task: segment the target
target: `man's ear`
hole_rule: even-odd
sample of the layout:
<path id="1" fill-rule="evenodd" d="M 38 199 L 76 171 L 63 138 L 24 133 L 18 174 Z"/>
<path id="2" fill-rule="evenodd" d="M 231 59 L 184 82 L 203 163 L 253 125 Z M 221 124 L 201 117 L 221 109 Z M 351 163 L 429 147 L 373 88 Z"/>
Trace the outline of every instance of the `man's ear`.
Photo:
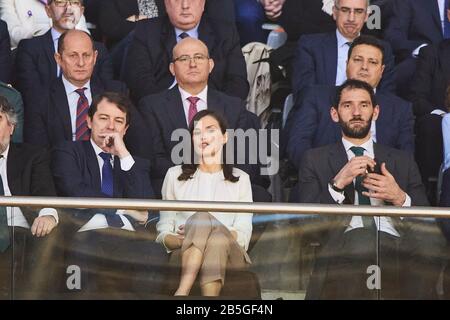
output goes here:
<path id="1" fill-rule="evenodd" d="M 55 52 L 54 57 L 55 60 L 57 64 L 61 67 L 62 58 L 60 54 L 57 52 Z"/>
<path id="2" fill-rule="evenodd" d="M 169 66 L 169 69 L 172 75 L 175 77 L 174 64 L 172 61 Z"/>
<path id="3" fill-rule="evenodd" d="M 337 109 L 338 108 L 332 107 L 330 109 L 330 115 L 333 121 L 333 122 L 338 123 L 339 121 L 339 117 Z"/>
<path id="4" fill-rule="evenodd" d="M 209 61 L 209 73 L 211 73 L 214 67 L 214 60 L 210 58 Z"/>
<path id="5" fill-rule="evenodd" d="M 86 122 L 87 120 L 87 125 L 89 129 L 92 129 L 92 119 L 88 116 L 87 115 Z"/>
<path id="6" fill-rule="evenodd" d="M 376 105 L 374 108 L 372 120 L 375 121 L 378 119 L 379 114 L 380 110 L 379 105 Z"/>

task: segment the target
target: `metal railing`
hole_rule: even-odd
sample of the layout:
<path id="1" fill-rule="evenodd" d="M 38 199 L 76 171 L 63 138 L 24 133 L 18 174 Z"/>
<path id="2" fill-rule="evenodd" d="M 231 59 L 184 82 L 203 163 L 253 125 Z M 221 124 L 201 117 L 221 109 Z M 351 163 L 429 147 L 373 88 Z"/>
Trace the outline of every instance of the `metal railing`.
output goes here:
<path id="1" fill-rule="evenodd" d="M 317 215 L 355 215 L 403 217 L 450 218 L 450 208 L 422 207 L 367 206 L 341 205 L 309 204 L 271 203 L 217 202 L 195 201 L 179 201 L 136 199 L 120 199 L 86 198 L 44 197 L 19 197 L 21 196 L 7 197 L 4 196 L 0 198 L 0 206 L 27 207 L 81 208 L 106 208 L 119 209 L 142 210 L 181 211 L 197 211 L 228 212 L 250 212 L 262 214 L 286 214 Z"/>

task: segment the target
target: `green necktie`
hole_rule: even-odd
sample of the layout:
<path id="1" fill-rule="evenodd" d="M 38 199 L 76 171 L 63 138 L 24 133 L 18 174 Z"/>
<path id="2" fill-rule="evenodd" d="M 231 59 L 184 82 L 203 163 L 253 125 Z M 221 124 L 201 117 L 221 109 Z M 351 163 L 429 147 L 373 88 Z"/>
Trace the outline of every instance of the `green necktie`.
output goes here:
<path id="1" fill-rule="evenodd" d="M 3 252 L 9 247 L 10 243 L 10 238 L 8 226 L 7 221 L 7 214 L 6 207 L 4 206 L 0 206 L 0 252 Z M 1 174 L 0 176 L 0 196 L 4 196 L 4 191 L 2 179 Z"/>
<path id="2" fill-rule="evenodd" d="M 358 193 L 359 205 L 371 205 L 370 200 L 370 198 L 364 195 L 363 196 L 363 191 L 367 191 L 367 189 L 363 187 L 362 182 L 364 178 L 362 177 L 364 176 L 357 176 L 355 180 L 355 189 Z M 365 228 L 374 229 L 375 231 L 375 225 L 374 218 L 371 216 L 362 216 L 362 218 L 363 224 Z M 355 146 L 350 148 L 350 150 L 354 153 L 356 157 L 361 156 L 365 155 L 364 154 L 365 149 L 362 147 L 355 147 Z"/>

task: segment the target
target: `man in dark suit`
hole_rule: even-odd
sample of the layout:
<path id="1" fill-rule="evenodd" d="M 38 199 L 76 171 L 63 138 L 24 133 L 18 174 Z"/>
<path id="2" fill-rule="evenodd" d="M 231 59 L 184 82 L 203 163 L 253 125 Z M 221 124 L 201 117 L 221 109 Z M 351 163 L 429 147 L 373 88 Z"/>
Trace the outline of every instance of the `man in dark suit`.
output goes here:
<path id="1" fill-rule="evenodd" d="M 372 137 L 377 143 L 414 153 L 414 121 L 411 104 L 388 92 L 378 92 L 378 87 L 385 71 L 384 51 L 380 41 L 370 36 L 360 36 L 352 44 L 349 50 L 349 55 L 347 63 L 347 77 L 367 82 L 372 87 L 377 90 L 376 96 L 380 107 L 380 114 L 377 120 L 371 125 Z M 307 90 L 301 105 L 296 105 L 289 116 L 284 137 L 287 144 L 287 154 L 291 162 L 297 169 L 304 153 L 309 149 L 318 147 L 337 142 L 341 139 L 341 129 L 339 124 L 332 121 L 330 114 L 330 110 L 335 98 L 337 87 L 333 86 L 313 86 Z"/>
<path id="2" fill-rule="evenodd" d="M 128 98 L 120 94 L 107 92 L 97 96 L 88 112 L 88 126 L 91 130 L 91 139 L 87 141 L 66 142 L 55 148 L 53 153 L 52 170 L 58 195 L 66 197 L 134 198 L 153 198 L 153 193 L 149 178 L 149 162 L 131 155 L 124 143 L 123 138 L 129 126 L 131 103 Z M 152 274 L 161 267 L 165 254 L 161 247 L 152 241 L 143 226 L 148 220 L 148 211 L 92 209 L 86 210 L 78 209 L 72 211 L 73 229 L 67 231 L 72 237 L 69 249 L 68 265 L 79 265 L 81 270 L 81 293 L 102 294 L 98 297 L 108 297 L 107 294 L 118 291 L 132 293 L 144 292 L 155 293 L 159 288 L 147 284 L 145 279 L 159 281 L 158 278 L 150 279 Z"/>
<path id="3" fill-rule="evenodd" d="M 342 141 L 306 152 L 299 169 L 300 203 L 373 205 L 416 206 L 424 206 L 428 204 L 423 185 L 416 165 L 412 156 L 401 151 L 373 142 L 370 132 L 371 120 L 377 118 L 379 111 L 372 87 L 366 83 L 358 80 L 347 80 L 338 90 L 335 103 L 331 111 L 332 121 L 340 123 L 342 131 Z M 417 234 L 411 228 L 409 219 L 365 216 L 333 216 L 322 217 L 328 227 L 319 239 L 322 248 L 317 258 L 312 277 L 307 290 L 307 299 L 323 298 L 328 299 L 425 298 L 435 290 L 437 275 L 433 276 L 430 282 L 422 280 L 428 275 L 427 263 L 421 265 L 423 254 L 427 253 L 428 242 L 421 243 L 417 238 Z M 379 267 L 375 289 L 369 287 L 369 267 Z"/>
<path id="4" fill-rule="evenodd" d="M 11 69 L 12 63 L 11 54 L 10 39 L 6 23 L 2 20 L 0 20 L 0 81 L 6 83 L 11 83 Z"/>
<path id="5" fill-rule="evenodd" d="M 230 95 L 246 99 L 249 88 L 244 57 L 241 51 L 238 34 L 235 27 L 217 20 L 211 20 L 203 13 L 205 0 L 189 0 L 181 2 L 176 0 L 165 0 L 167 16 L 161 18 L 146 20 L 138 23 L 135 30 L 135 34 L 128 52 L 126 66 L 126 82 L 131 91 L 132 97 L 136 103 L 143 97 L 150 94 L 158 93 L 172 87 L 175 83 L 173 75 L 169 71 L 169 65 L 173 59 L 172 54 L 173 47 L 183 38 L 188 36 L 202 40 L 208 47 L 211 57 L 215 63 L 215 67 L 209 79 L 209 86 Z"/>
<path id="6" fill-rule="evenodd" d="M 410 85 L 413 78 L 419 52 L 422 47 L 432 44 L 437 44 L 450 35 L 445 33 L 446 24 L 449 24 L 447 15 L 448 5 L 448 0 L 394 0 L 393 16 L 389 25 L 385 30 L 385 38 L 392 46 L 396 56 L 397 68 L 396 66 L 398 90 L 402 96 L 406 96 L 411 92 Z"/>
<path id="7" fill-rule="evenodd" d="M 443 158 L 441 124 L 443 115 L 448 111 L 445 105 L 446 92 L 447 88 L 450 84 L 450 39 L 442 42 L 436 45 L 431 45 L 421 50 L 417 61 L 417 67 L 411 88 L 411 100 L 413 103 L 414 113 L 416 117 L 416 160 L 422 175 L 423 181 L 426 185 L 429 191 L 433 190 L 429 184 L 429 178 L 438 176 L 439 168 Z"/>
<path id="8" fill-rule="evenodd" d="M 55 61 L 54 56 L 58 49 L 58 39 L 65 31 L 74 29 L 83 13 L 84 7 L 71 5 L 71 10 L 69 14 L 66 7 L 62 7 L 56 6 L 54 2 L 50 0 L 46 7 L 47 14 L 52 20 L 52 27 L 48 32 L 43 35 L 29 39 L 22 40 L 19 44 L 17 51 L 16 64 L 17 82 L 18 90 L 22 93 L 26 110 L 29 105 L 34 104 L 36 100 L 42 93 L 47 91 L 53 81 L 57 79 L 61 75 L 60 68 Z M 113 80 L 113 69 L 112 64 L 105 46 L 101 43 L 95 41 L 95 47 L 98 52 L 98 58 L 94 70 L 94 74 L 100 79 L 104 81 Z"/>
<path id="9" fill-rule="evenodd" d="M 354 40 L 359 36 L 364 25 L 368 17 L 368 0 L 338 0 L 333 7 L 333 16 L 336 22 L 336 31 L 330 33 L 314 34 L 302 36 L 298 43 L 295 57 L 293 63 L 292 90 L 294 94 L 295 101 L 299 102 L 306 88 L 313 85 L 341 85 L 346 79 L 346 61 L 349 47 Z M 394 59 L 389 44 L 383 44 L 385 52 L 384 53 L 386 68 L 383 79 L 378 88 L 379 91 L 394 91 Z"/>
<path id="10" fill-rule="evenodd" d="M 15 288 L 16 297 L 38 298 L 51 297 L 57 287 L 53 285 L 59 280 L 56 273 L 62 265 L 62 255 L 57 255 L 52 247 L 58 243 L 57 234 L 53 229 L 57 226 L 59 219 L 57 211 L 52 208 L 43 208 L 39 210 L 23 207 L 19 208 L 7 207 L 1 207 L 0 213 L 0 294 L 2 299 L 11 299 L 12 288 L 11 284 L 13 279 Z M 17 144 L 10 142 L 11 136 L 17 122 L 17 115 L 12 107 L 5 98 L 0 96 L 0 195 L 5 196 L 55 196 L 56 194 L 50 169 L 50 157 L 46 151 L 37 147 L 24 144 Z"/>
<path id="11" fill-rule="evenodd" d="M 173 50 L 174 61 L 170 65 L 170 71 L 177 80 L 178 86 L 155 95 L 150 95 L 142 99 L 138 108 L 146 124 L 134 128 L 136 139 L 133 144 L 137 146 L 137 153 L 153 161 L 152 182 L 157 193 L 161 190 L 162 182 L 168 169 L 173 166 L 181 163 L 175 163 L 172 157 L 172 151 L 179 141 L 173 141 L 171 137 L 174 131 L 178 129 L 188 129 L 190 120 L 196 112 L 206 109 L 211 109 L 220 113 L 227 119 L 229 129 L 246 129 L 250 128 L 259 129 L 250 124 L 253 115 L 245 109 L 245 102 L 238 98 L 228 96 L 208 86 L 208 76 L 215 66 L 214 60 L 208 56 L 208 49 L 204 43 L 197 39 L 187 38 L 177 44 Z M 244 165 L 239 167 L 247 172 L 251 177 L 253 183 L 260 184 L 260 174 L 257 166 L 251 165 Z"/>
<path id="12" fill-rule="evenodd" d="M 115 91 L 120 92 L 125 91 L 124 84 L 115 81 L 101 82 L 98 78 L 92 77 L 98 54 L 95 49 L 93 40 L 87 33 L 77 30 L 68 30 L 59 39 L 58 52 L 54 54 L 54 58 L 61 69 L 62 76 L 54 81 L 48 90 L 40 93 L 41 97 L 25 110 L 25 124 L 24 133 L 25 141 L 36 145 L 53 146 L 63 141 L 80 140 L 90 139 L 85 125 L 86 119 L 86 112 L 94 96 L 105 91 Z"/>

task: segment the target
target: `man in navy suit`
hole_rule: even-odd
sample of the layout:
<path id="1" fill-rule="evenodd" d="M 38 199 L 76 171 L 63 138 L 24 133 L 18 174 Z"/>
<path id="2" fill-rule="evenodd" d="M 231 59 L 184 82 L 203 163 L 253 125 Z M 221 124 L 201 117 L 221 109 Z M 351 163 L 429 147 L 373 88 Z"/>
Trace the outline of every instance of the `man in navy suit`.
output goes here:
<path id="1" fill-rule="evenodd" d="M 209 19 L 203 12 L 206 0 L 189 0 L 185 1 L 171 0 L 165 0 L 167 16 L 142 21 L 137 24 L 134 37 L 128 51 L 126 66 L 126 82 L 131 91 L 131 96 L 136 103 L 143 97 L 147 95 L 161 92 L 175 85 L 174 77 L 169 71 L 169 65 L 172 60 L 172 49 L 181 39 L 187 36 L 200 39 L 207 45 L 210 54 L 215 63 L 215 67 L 209 79 L 209 86 L 230 95 L 246 99 L 249 89 L 245 61 L 241 51 L 238 34 L 235 26 L 223 22 L 218 19 Z"/>
<path id="2" fill-rule="evenodd" d="M 53 155 L 52 170 L 58 195 L 68 197 L 135 198 L 153 198 L 153 192 L 149 178 L 149 161 L 131 155 L 124 143 L 123 138 L 129 126 L 131 102 L 122 94 L 107 92 L 95 98 L 88 112 L 87 125 L 91 131 L 90 140 L 86 141 L 67 142 L 54 149 Z M 148 268 L 158 269 L 166 255 L 149 236 L 143 226 L 148 220 L 148 211 L 104 209 L 77 209 L 72 211 L 73 225 L 67 232 L 72 237 L 69 247 L 68 265 L 78 265 L 81 269 L 81 293 L 98 294 L 108 294 L 110 289 L 115 291 L 128 292 L 141 289 L 152 294 L 157 287 L 145 287 L 145 277 L 150 278 L 152 274 Z"/>
<path id="3" fill-rule="evenodd" d="M 215 66 L 214 60 L 209 58 L 208 49 L 204 43 L 197 39 L 187 38 L 178 43 L 173 50 L 174 59 L 170 66 L 170 71 L 177 80 L 178 86 L 155 95 L 150 95 L 142 99 L 138 107 L 145 123 L 142 129 L 133 128 L 138 139 L 133 143 L 139 147 L 137 153 L 153 161 L 152 182 L 156 191 L 160 191 L 163 179 L 168 169 L 176 164 L 171 157 L 172 150 L 180 142 L 171 140 L 172 133 L 178 129 L 188 129 L 189 121 L 189 111 L 194 105 L 189 101 L 194 101 L 196 112 L 206 109 L 211 109 L 223 115 L 227 121 L 229 129 L 259 129 L 259 124 L 256 116 L 245 109 L 245 101 L 238 98 L 228 96 L 211 88 L 208 84 L 208 76 Z M 249 174 L 253 184 L 264 185 L 264 180 L 261 178 L 258 165 L 244 165 L 237 165 Z"/>
<path id="4" fill-rule="evenodd" d="M 10 39 L 6 23 L 2 20 L 0 20 L 0 81 L 6 83 L 11 83 L 11 69 L 12 61 L 11 56 Z"/>
<path id="5" fill-rule="evenodd" d="M 105 91 L 124 92 L 125 88 L 122 83 L 115 81 L 101 82 L 98 78 L 92 77 L 98 54 L 94 47 L 94 43 L 89 34 L 78 30 L 68 30 L 59 38 L 58 52 L 54 54 L 54 58 L 61 69 L 62 76 L 54 81 L 49 89 L 40 93 L 39 97 L 36 97 L 34 103 L 26 108 L 25 115 L 24 137 L 26 142 L 43 146 L 53 146 L 61 142 L 87 138 L 87 136 L 76 137 L 78 112 L 83 105 L 90 105 L 94 96 Z"/>
<path id="6" fill-rule="evenodd" d="M 368 0 L 337 0 L 333 8 L 333 16 L 336 22 L 336 31 L 328 33 L 305 35 L 301 37 L 298 43 L 293 64 L 292 89 L 294 94 L 295 101 L 300 101 L 302 95 L 309 86 L 316 85 L 341 85 L 346 79 L 346 62 L 348 50 L 351 43 L 359 36 L 364 25 L 368 18 Z M 394 59 L 389 45 L 384 44 L 384 55 L 386 68 L 383 79 L 378 88 L 379 91 L 394 91 Z"/>
<path id="7" fill-rule="evenodd" d="M 384 92 L 378 92 L 378 87 L 385 69 L 383 47 L 378 39 L 369 36 L 361 36 L 355 40 L 349 50 L 349 55 L 347 65 L 347 78 L 365 81 L 377 90 L 376 96 L 380 106 L 380 113 L 378 119 L 371 125 L 372 137 L 378 142 L 399 149 L 408 151 L 412 153 L 414 149 L 413 128 L 414 121 L 411 104 L 390 93 Z M 305 150 L 336 142 L 342 137 L 339 124 L 333 122 L 330 116 L 330 111 L 337 89 L 333 86 L 315 86 L 308 90 L 301 105 L 296 107 L 289 116 L 286 136 L 288 157 L 297 169 Z"/>
<path id="8" fill-rule="evenodd" d="M 61 73 L 60 68 L 53 57 L 58 50 L 58 39 L 65 31 L 74 29 L 83 13 L 84 7 L 71 4 L 71 11 L 67 10 L 68 6 L 64 7 L 60 7 L 55 5 L 54 1 L 50 0 L 46 6 L 47 15 L 52 19 L 52 27 L 48 32 L 41 36 L 23 40 L 19 43 L 16 60 L 17 86 L 24 98 L 25 108 L 35 103 L 36 99 L 43 91 L 47 91 L 53 81 L 58 78 Z M 95 66 L 94 73 L 101 80 L 113 80 L 113 69 L 112 64 L 105 46 L 101 43 L 95 41 L 95 47 L 98 52 L 98 58 Z"/>
<path id="9" fill-rule="evenodd" d="M 396 68 L 398 89 L 402 96 L 407 96 L 410 92 L 410 84 L 412 80 L 416 66 L 416 59 L 422 47 L 432 44 L 437 44 L 445 38 L 450 37 L 450 30 L 446 33 L 446 24 L 449 24 L 447 15 L 448 7 L 448 0 L 395 0 L 394 5 L 394 14 L 389 25 L 385 30 L 385 38 L 393 47 L 396 58 L 398 64 Z"/>

